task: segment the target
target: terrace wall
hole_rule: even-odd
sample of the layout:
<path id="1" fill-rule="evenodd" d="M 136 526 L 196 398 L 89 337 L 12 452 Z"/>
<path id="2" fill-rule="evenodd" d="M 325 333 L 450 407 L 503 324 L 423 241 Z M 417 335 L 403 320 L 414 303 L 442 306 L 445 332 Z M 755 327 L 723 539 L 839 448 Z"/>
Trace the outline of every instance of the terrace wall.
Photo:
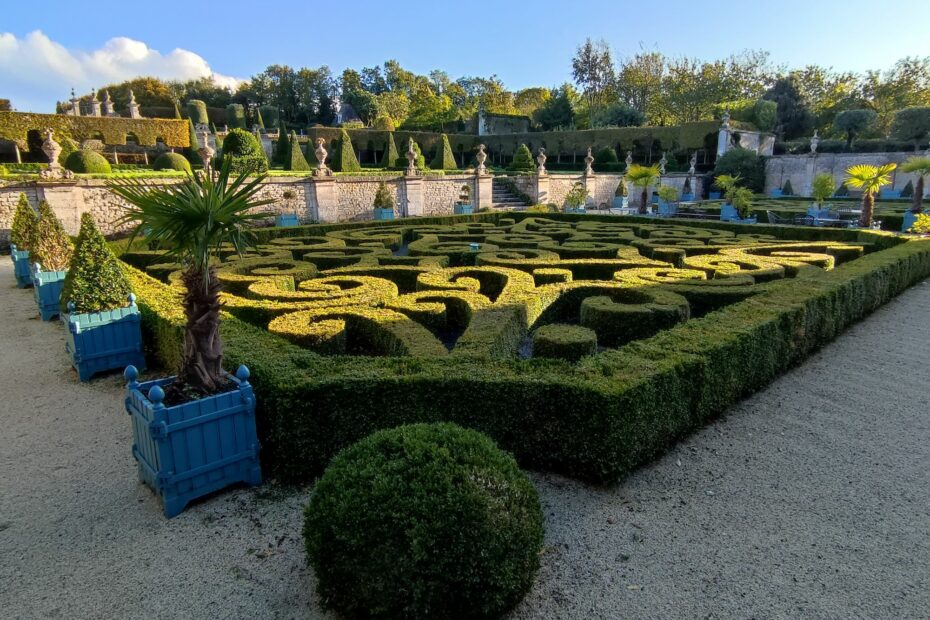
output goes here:
<path id="1" fill-rule="evenodd" d="M 765 189 L 766 193 L 783 186 L 789 179 L 794 192 L 802 196 L 809 196 L 813 177 L 820 173 L 830 173 L 839 185 L 842 181 L 849 166 L 861 164 L 880 165 L 893 162 L 900 164 L 916 154 L 912 152 L 890 152 L 888 153 L 825 153 L 797 155 L 778 155 L 766 159 L 766 178 Z M 916 185 L 917 176 L 896 170 L 893 174 L 893 183 L 883 189 L 902 190 L 910 180 Z"/>

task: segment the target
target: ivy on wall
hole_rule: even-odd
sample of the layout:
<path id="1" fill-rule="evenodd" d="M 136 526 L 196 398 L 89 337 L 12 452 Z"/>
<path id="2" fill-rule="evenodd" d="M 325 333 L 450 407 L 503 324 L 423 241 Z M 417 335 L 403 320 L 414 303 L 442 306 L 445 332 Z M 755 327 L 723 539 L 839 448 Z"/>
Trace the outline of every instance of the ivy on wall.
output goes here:
<path id="1" fill-rule="evenodd" d="M 71 116 L 67 115 L 12 112 L 0 112 L 0 139 L 16 141 L 23 150 L 27 147 L 27 133 L 33 129 L 42 133 L 48 127 L 54 131 L 56 139 L 60 142 L 65 136 L 79 142 L 90 139 L 102 139 L 106 145 L 125 145 L 127 136 L 133 134 L 140 146 L 154 146 L 160 137 L 168 147 L 184 148 L 190 146 L 187 121 L 171 119 L 137 119 L 114 117 Z"/>

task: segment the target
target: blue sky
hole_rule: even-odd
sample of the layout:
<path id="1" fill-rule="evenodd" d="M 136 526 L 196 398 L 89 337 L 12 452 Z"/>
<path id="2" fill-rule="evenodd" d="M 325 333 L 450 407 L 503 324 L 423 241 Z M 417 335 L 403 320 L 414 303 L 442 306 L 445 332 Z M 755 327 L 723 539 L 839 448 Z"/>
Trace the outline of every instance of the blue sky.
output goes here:
<path id="1" fill-rule="evenodd" d="M 899 0 L 890 11 L 874 0 L 705 2 L 666 0 L 662 2 L 548 1 L 481 3 L 406 0 L 392 3 L 362 1 L 341 3 L 237 1 L 175 3 L 178 10 L 146 9 L 152 3 L 120 1 L 90 5 L 80 1 L 4 2 L 0 18 L 0 97 L 11 99 L 19 110 L 52 111 L 56 99 L 64 99 L 72 85 L 81 90 L 143 71 L 167 77 L 189 77 L 211 72 L 227 78 L 246 78 L 273 63 L 301 66 L 329 65 L 337 74 L 344 68 L 370 66 L 394 57 L 409 69 L 422 74 L 439 67 L 453 76 L 497 74 L 510 88 L 557 84 L 570 79 L 570 60 L 576 46 L 587 37 L 604 38 L 618 56 L 634 53 L 643 46 L 672 56 L 687 55 L 712 60 L 746 49 L 768 49 L 774 61 L 793 67 L 814 63 L 842 70 L 885 68 L 902 56 L 930 56 L 930 27 L 925 24 L 926 0 Z"/>

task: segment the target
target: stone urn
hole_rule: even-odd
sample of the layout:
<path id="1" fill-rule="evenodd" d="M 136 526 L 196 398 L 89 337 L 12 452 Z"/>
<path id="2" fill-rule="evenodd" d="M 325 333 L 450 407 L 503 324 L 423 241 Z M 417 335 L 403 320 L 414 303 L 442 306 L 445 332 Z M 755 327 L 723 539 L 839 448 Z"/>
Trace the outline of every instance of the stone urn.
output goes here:
<path id="1" fill-rule="evenodd" d="M 54 179 L 73 178 L 73 173 L 69 170 L 64 169 L 59 163 L 58 159 L 62 151 L 60 144 L 55 141 L 53 136 L 54 132 L 50 127 L 45 130 L 45 139 L 42 144 L 42 150 L 49 160 L 48 168 L 40 171 L 40 178 L 54 180 Z"/>
<path id="2" fill-rule="evenodd" d="M 592 166 L 594 159 L 592 152 L 592 147 L 588 146 L 586 157 L 584 158 L 585 164 L 584 176 L 593 176 L 594 172 Z"/>
<path id="3" fill-rule="evenodd" d="M 202 144 L 197 151 L 203 163 L 204 170 L 208 172 L 210 171 L 212 161 L 215 155 L 215 150 L 209 145 L 209 134 L 205 131 L 203 131 L 199 134 Z"/>
<path id="4" fill-rule="evenodd" d="M 480 175 L 487 174 L 487 169 L 485 166 L 485 162 L 487 158 L 487 154 L 485 152 L 485 148 L 486 148 L 484 144 L 478 144 L 478 151 L 476 154 L 476 160 L 478 164 L 476 169 L 476 173 Z"/>
<path id="5" fill-rule="evenodd" d="M 545 163 L 547 159 L 545 148 L 540 147 L 537 155 L 536 160 L 538 165 L 537 170 L 537 175 L 546 175 L 547 171 L 545 167 Z"/>
<path id="6" fill-rule="evenodd" d="M 418 173 L 416 166 L 417 153 L 414 149 L 414 142 L 411 137 L 408 141 L 408 149 L 405 155 L 408 161 L 408 166 L 405 172 L 405 176 L 416 176 Z"/>
<path id="7" fill-rule="evenodd" d="M 328 153 L 324 146 L 324 138 L 316 138 L 316 146 L 314 152 L 318 162 L 318 166 L 314 171 L 314 176 L 322 177 L 325 176 L 332 176 L 332 172 L 325 163 L 328 155 Z"/>

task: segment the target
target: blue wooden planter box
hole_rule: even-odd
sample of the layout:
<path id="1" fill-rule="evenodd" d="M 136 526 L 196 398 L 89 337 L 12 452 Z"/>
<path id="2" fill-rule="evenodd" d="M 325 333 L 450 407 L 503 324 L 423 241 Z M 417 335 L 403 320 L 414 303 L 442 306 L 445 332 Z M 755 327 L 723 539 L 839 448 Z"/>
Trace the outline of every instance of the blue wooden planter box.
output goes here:
<path id="1" fill-rule="evenodd" d="M 393 209 L 389 208 L 374 208 L 374 220 L 394 220 L 394 213 Z"/>
<path id="2" fill-rule="evenodd" d="M 458 203 L 454 205 L 454 214 L 459 215 L 469 215 L 473 214 L 473 205 L 465 203 Z"/>
<path id="3" fill-rule="evenodd" d="M 901 199 L 901 190 L 880 190 L 880 199 Z"/>
<path id="4" fill-rule="evenodd" d="M 906 232 L 913 226 L 917 219 L 918 214 L 915 213 L 909 209 L 904 212 L 902 220 L 902 225 L 901 232 Z"/>
<path id="5" fill-rule="evenodd" d="M 717 200 L 721 199 L 721 192 L 715 192 L 711 191 L 708 195 L 709 196 L 709 200 Z"/>
<path id="6" fill-rule="evenodd" d="M 42 271 L 39 263 L 33 264 L 32 279 L 34 295 L 42 320 L 49 321 L 60 314 L 60 297 L 67 271 Z"/>
<path id="7" fill-rule="evenodd" d="M 629 207 L 629 196 L 614 196 L 612 203 L 612 208 L 619 209 L 624 209 Z"/>
<path id="8" fill-rule="evenodd" d="M 729 204 L 725 204 L 721 206 L 720 216 L 720 220 L 732 223 L 753 224 L 757 223 L 757 217 L 741 218 L 736 208 Z"/>
<path id="9" fill-rule="evenodd" d="M 677 215 L 678 209 L 676 204 L 670 203 L 663 200 L 659 200 L 657 207 L 657 212 L 658 216 L 663 217 L 673 217 Z"/>
<path id="10" fill-rule="evenodd" d="M 586 214 L 586 207 L 565 207 L 565 213 L 572 214 Z"/>
<path id="11" fill-rule="evenodd" d="M 781 189 L 772 189 L 770 192 L 770 197 L 773 198 L 779 198 L 783 196 L 783 190 Z"/>
<path id="12" fill-rule="evenodd" d="M 190 501 L 236 483 L 258 485 L 262 482 L 255 419 L 255 399 L 246 366 L 240 366 L 235 376 L 228 376 L 238 386 L 231 391 L 170 407 L 163 405 L 164 387 L 175 381 L 174 377 L 139 383 L 137 369 L 130 365 L 123 374 L 127 381 L 126 409 L 131 417 L 134 437 L 133 454 L 138 463 L 138 477 L 161 497 L 165 516 L 169 518 L 180 514 Z"/>
<path id="13" fill-rule="evenodd" d="M 275 227 L 294 227 L 299 226 L 299 219 L 296 213 L 292 214 L 282 214 L 276 215 L 275 220 Z"/>
<path id="14" fill-rule="evenodd" d="M 145 370 L 145 362 L 142 343 L 140 314 L 135 303 L 135 295 L 130 294 L 129 299 L 129 306 L 108 311 L 92 313 L 74 313 L 74 303 L 69 301 L 68 308 L 69 312 L 62 317 L 68 327 L 66 339 L 66 350 L 81 381 L 87 381 L 96 373 L 108 370 L 124 368 L 129 365 Z"/>
<path id="15" fill-rule="evenodd" d="M 16 244 L 11 244 L 11 259 L 14 265 L 14 274 L 18 288 L 25 288 L 32 285 L 32 277 L 30 272 L 29 255 L 29 251 L 25 250 L 17 250 Z"/>
<path id="16" fill-rule="evenodd" d="M 692 192 L 687 194 L 682 194 L 680 198 L 681 203 L 682 202 L 692 202 L 695 200 L 695 196 Z"/>

